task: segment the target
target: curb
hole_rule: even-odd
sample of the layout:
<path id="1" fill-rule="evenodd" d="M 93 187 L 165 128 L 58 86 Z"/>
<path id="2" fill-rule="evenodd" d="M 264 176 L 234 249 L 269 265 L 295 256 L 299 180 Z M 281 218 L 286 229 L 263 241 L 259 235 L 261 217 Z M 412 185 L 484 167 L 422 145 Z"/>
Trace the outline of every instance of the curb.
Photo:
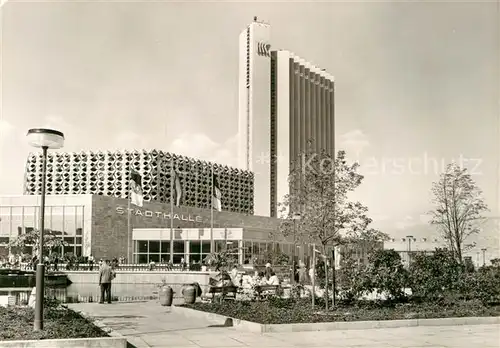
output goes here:
<path id="1" fill-rule="evenodd" d="M 107 347 L 112 348 L 126 348 L 128 343 L 125 337 L 101 337 L 99 338 L 82 338 L 64 339 L 30 340 L 0 341 L 0 348 L 17 348 L 21 347 L 26 348 L 78 348 L 84 347 L 91 348 Z"/>
<path id="2" fill-rule="evenodd" d="M 229 318 L 233 325 L 227 325 L 232 327 L 239 331 L 244 331 L 260 333 L 269 332 L 267 331 L 263 331 L 263 329 L 266 325 L 234 318 L 232 318 L 218 314 L 200 311 L 198 310 L 182 307 L 176 305 L 172 305 L 172 312 L 181 315 L 192 318 L 203 319 L 218 325 L 222 325 L 226 326 L 227 321 Z"/>
<path id="3" fill-rule="evenodd" d="M 221 315 L 178 306 L 171 306 L 174 312 L 188 317 L 204 319 L 219 325 L 224 325 L 229 318 L 232 322 L 232 326 L 237 330 L 264 333 L 296 332 L 319 331 L 352 330 L 360 330 L 390 328 L 442 326 L 481 325 L 496 324 L 500 324 L 500 317 L 467 317 L 445 318 L 423 319 L 386 320 L 376 321 L 331 322 L 317 323 L 277 324 L 261 324 L 229 317 Z"/>

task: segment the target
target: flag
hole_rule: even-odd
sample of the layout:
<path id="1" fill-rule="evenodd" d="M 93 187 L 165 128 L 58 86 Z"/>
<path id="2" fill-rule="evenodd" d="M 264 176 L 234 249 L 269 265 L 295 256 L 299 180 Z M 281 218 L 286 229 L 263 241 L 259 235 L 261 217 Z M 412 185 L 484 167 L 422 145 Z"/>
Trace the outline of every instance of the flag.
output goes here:
<path id="1" fill-rule="evenodd" d="M 175 170 L 173 170 L 172 175 L 173 175 L 172 182 L 171 182 L 173 187 L 171 187 L 172 193 L 172 198 L 175 205 L 179 207 L 182 197 L 183 191 L 182 193 L 182 188 L 180 178 L 178 174 L 177 174 Z"/>
<path id="2" fill-rule="evenodd" d="M 221 192 L 217 179 L 216 175 L 212 174 L 213 176 L 213 183 L 212 202 L 213 206 L 216 210 L 220 211 L 222 210 L 221 207 Z"/>
<path id="3" fill-rule="evenodd" d="M 131 196 L 130 194 L 131 203 L 137 206 L 142 207 L 143 205 L 143 198 L 142 179 L 140 174 L 136 171 L 132 169 L 131 168 L 130 181 L 130 188 Z"/>

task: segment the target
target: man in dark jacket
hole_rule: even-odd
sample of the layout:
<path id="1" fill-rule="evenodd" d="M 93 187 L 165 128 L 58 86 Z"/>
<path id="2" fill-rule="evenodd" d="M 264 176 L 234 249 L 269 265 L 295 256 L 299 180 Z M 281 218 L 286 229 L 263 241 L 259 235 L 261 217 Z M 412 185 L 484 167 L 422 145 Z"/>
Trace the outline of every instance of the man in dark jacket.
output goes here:
<path id="1" fill-rule="evenodd" d="M 105 297 L 108 304 L 112 303 L 111 302 L 111 281 L 115 278 L 115 274 L 113 270 L 110 265 L 110 260 L 105 260 L 100 269 L 99 276 L 99 284 L 101 292 L 100 304 L 104 303 Z"/>

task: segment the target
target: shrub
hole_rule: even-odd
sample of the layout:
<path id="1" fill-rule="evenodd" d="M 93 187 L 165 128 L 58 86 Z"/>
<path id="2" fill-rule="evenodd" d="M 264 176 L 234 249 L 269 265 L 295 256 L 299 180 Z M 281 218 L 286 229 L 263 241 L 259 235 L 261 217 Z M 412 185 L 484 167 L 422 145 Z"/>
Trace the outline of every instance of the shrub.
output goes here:
<path id="1" fill-rule="evenodd" d="M 379 294 L 385 294 L 390 300 L 401 301 L 407 298 L 404 289 L 408 284 L 409 280 L 408 271 L 404 268 L 399 254 L 393 250 L 377 250 L 370 255 L 369 260 L 370 263 L 365 272 L 366 278 L 359 287 L 365 291 L 371 292 L 375 290 Z"/>
<path id="2" fill-rule="evenodd" d="M 411 280 L 410 285 L 413 296 L 418 297 L 424 300 L 436 300 L 447 294 L 450 295 L 457 292 L 461 280 L 464 275 L 463 266 L 458 263 L 449 251 L 441 249 L 437 249 L 432 255 L 427 255 L 422 253 L 418 253 L 414 256 L 410 268 Z"/>
<path id="3" fill-rule="evenodd" d="M 51 339 L 78 338 L 107 337 L 108 334 L 78 313 L 60 305 L 59 301 L 47 299 L 45 299 L 44 314 L 44 330 L 37 332 L 33 332 L 34 310 L 26 307 L 18 307 L 0 308 L 0 340 L 28 340 Z"/>
<path id="4" fill-rule="evenodd" d="M 360 301 L 354 306 L 339 305 L 328 311 L 320 310 L 324 306 L 323 299 L 316 299 L 316 306 L 314 311 L 311 307 L 311 298 L 293 299 L 282 299 L 270 297 L 268 301 L 227 301 L 220 303 L 196 303 L 192 305 L 183 305 L 186 307 L 227 316 L 234 318 L 267 324 L 311 323 L 320 322 L 373 320 L 415 319 L 420 318 L 432 318 L 478 316 L 498 316 L 500 312 L 500 306 L 485 307 L 480 301 L 462 301 L 457 303 L 444 299 L 440 302 L 428 303 L 412 303 L 398 304 L 386 301 Z"/>
<path id="5" fill-rule="evenodd" d="M 458 290 L 462 298 L 466 300 L 478 300 L 487 305 L 500 303 L 500 267 L 496 267 L 482 267 L 476 272 L 463 274 L 458 285 Z"/>
<path id="6" fill-rule="evenodd" d="M 341 260 L 343 260 L 340 270 L 336 272 L 337 280 L 338 293 L 340 300 L 346 303 L 354 303 L 364 294 L 368 291 L 369 285 L 369 278 L 367 274 L 367 267 L 364 265 L 358 265 L 356 261 L 351 257 L 347 256 Z"/>
<path id="7" fill-rule="evenodd" d="M 458 263 L 450 252 L 437 248 L 433 255 L 418 254 L 416 255 L 410 268 L 411 280 L 411 288 L 414 297 L 424 301 L 437 301 L 442 304 L 444 299 L 451 302 L 477 300 L 485 304 L 500 303 L 500 267 L 493 266 L 483 267 L 476 271 L 472 271 L 467 265 L 462 265 Z"/>

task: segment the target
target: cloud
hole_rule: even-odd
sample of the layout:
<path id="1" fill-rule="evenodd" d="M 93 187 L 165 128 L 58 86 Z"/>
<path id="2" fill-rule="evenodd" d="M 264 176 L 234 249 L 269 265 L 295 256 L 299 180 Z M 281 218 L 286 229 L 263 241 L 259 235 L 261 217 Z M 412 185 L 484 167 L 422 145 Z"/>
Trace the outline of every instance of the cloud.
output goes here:
<path id="1" fill-rule="evenodd" d="M 192 133 L 186 132 L 179 135 L 171 144 L 168 149 L 169 152 L 202 160 L 211 161 L 221 164 L 235 167 L 237 164 L 237 135 L 232 136 L 223 142 L 219 143 L 213 140 L 204 133 Z"/>
<path id="2" fill-rule="evenodd" d="M 367 136 L 363 132 L 363 131 L 359 129 L 355 129 L 348 132 L 340 136 L 340 146 L 347 152 L 347 156 L 352 154 L 356 157 L 359 157 L 364 148 L 369 147 L 370 143 Z"/>
<path id="3" fill-rule="evenodd" d="M 380 222 L 387 221 L 391 218 L 390 217 L 389 215 L 381 214 L 371 214 L 370 216 L 374 222 Z"/>
<path id="4" fill-rule="evenodd" d="M 141 150 L 151 148 L 148 145 L 148 138 L 141 135 L 133 131 L 127 131 L 129 130 L 120 132 L 116 135 L 113 142 L 114 148 L 119 149 L 128 149 L 126 150 L 134 149 Z"/>
<path id="5" fill-rule="evenodd" d="M 403 230 L 407 228 L 412 227 L 419 225 L 428 225 L 430 220 L 430 217 L 426 215 L 419 215 L 419 216 L 415 218 L 411 216 L 407 215 L 402 219 L 398 221 L 395 222 L 395 225 L 396 229 Z"/>

